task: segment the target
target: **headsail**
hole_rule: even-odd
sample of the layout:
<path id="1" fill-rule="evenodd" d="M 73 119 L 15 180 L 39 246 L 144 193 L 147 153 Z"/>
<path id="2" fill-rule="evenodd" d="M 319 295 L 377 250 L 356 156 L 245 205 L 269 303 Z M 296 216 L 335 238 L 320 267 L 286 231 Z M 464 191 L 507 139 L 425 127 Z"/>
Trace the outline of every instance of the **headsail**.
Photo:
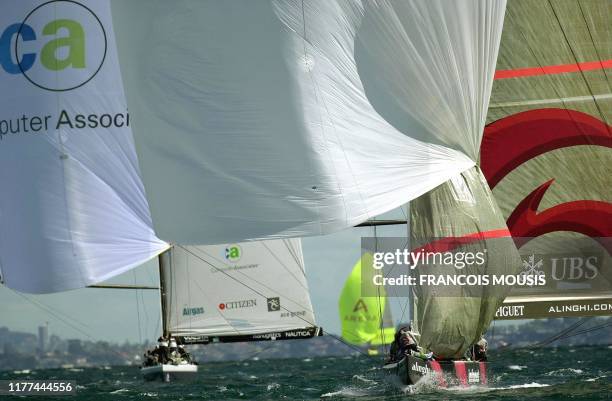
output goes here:
<path id="1" fill-rule="evenodd" d="M 417 267 L 420 274 L 437 272 L 441 274 L 492 275 L 518 274 L 521 264 L 517 249 L 485 180 L 478 167 L 474 167 L 410 203 L 411 249 L 428 247 L 435 252 L 470 252 L 474 254 L 481 252 L 486 256 L 484 264 L 468 263 L 460 271 L 448 265 L 434 263 Z M 417 327 L 421 335 L 420 344 L 441 358 L 462 358 L 465 352 L 485 332 L 510 288 L 490 285 L 468 288 L 468 292 L 454 292 L 448 287 L 415 287 Z"/>
<path id="2" fill-rule="evenodd" d="M 339 298 L 339 314 L 342 330 L 342 338 L 347 342 L 358 345 L 384 345 L 389 344 L 394 340 L 395 328 L 391 313 L 390 305 L 386 297 L 386 292 L 384 286 L 376 287 L 371 280 L 362 276 L 362 264 L 372 264 L 372 255 L 366 252 L 356 263 L 346 281 Z M 366 275 L 371 269 L 364 269 Z M 377 297 L 370 295 L 379 292 Z M 366 294 L 371 296 L 364 296 Z"/>
<path id="3" fill-rule="evenodd" d="M 172 247 L 172 268 L 164 271 L 164 282 L 166 293 L 166 320 L 169 333 L 187 342 L 209 342 L 216 338 L 264 339 L 276 333 L 281 337 L 281 332 L 294 331 L 296 338 L 312 336 L 313 332 L 309 330 L 316 325 L 305 275 L 301 244 L 300 239 L 287 239 L 207 246 Z M 300 332 L 311 333 L 302 336 Z"/>
<path id="4" fill-rule="evenodd" d="M 575 2 L 530 0 L 509 2 L 492 96 L 481 152 L 481 166 L 512 234 L 516 238 L 523 261 L 523 275 L 544 274 L 547 279 L 546 287 L 515 289 L 497 313 L 497 319 L 511 319 L 612 314 L 612 242 L 612 207 L 610 166 L 612 162 L 612 84 L 611 80 L 612 40 L 609 29 L 612 19 L 612 4 L 605 0 Z"/>

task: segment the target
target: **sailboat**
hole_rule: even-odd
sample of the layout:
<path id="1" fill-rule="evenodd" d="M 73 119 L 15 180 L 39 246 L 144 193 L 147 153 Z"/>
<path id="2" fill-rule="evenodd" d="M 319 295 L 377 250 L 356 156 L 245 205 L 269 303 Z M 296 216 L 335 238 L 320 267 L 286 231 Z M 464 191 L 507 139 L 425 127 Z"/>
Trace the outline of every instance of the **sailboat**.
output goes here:
<path id="1" fill-rule="evenodd" d="M 203 246 L 176 246 L 160 255 L 160 278 L 163 331 L 162 336 L 167 339 L 173 338 L 178 345 L 188 345 L 236 342 L 304 339 L 322 335 L 322 329 L 316 325 L 305 274 L 301 243 L 300 239 L 280 239 L 230 244 Z M 153 366 L 143 366 L 141 373 L 146 380 L 161 378 L 166 381 L 184 377 L 197 372 L 197 365 L 190 363 L 176 364 L 160 364 Z"/>
<path id="2" fill-rule="evenodd" d="M 395 328 L 390 306 L 384 287 L 376 287 L 371 280 L 362 280 L 362 263 L 372 263 L 372 254 L 367 254 L 358 260 L 346 280 L 338 301 L 343 341 L 366 348 L 368 355 L 379 355 L 381 349 L 392 342 L 395 334 Z M 378 289 L 379 293 L 376 297 L 367 295 L 376 293 Z M 370 286 L 365 290 L 363 286 Z"/>
<path id="3" fill-rule="evenodd" d="M 4 6 L 0 21 L 3 40 L 1 82 L 6 91 L 0 121 L 0 178 L 6 195 L 0 199 L 0 275 L 4 284 L 19 291 L 37 293 L 63 291 L 92 285 L 129 270 L 171 249 L 214 245 L 321 235 L 353 227 L 411 201 L 411 242 L 424 247 L 440 238 L 479 239 L 466 244 L 477 249 L 497 245 L 498 254 L 482 270 L 513 272 L 519 254 L 477 163 L 492 87 L 506 4 L 505 0 L 482 0 L 386 2 L 304 1 L 281 0 L 240 2 L 139 0 L 11 1 Z M 415 290 L 415 322 L 423 344 L 442 360 L 456 361 L 484 332 L 507 293 L 490 289 L 473 297 L 447 299 L 425 288 Z M 221 340 L 226 335 L 200 325 L 192 334 L 181 321 L 173 329 L 173 315 L 166 318 L 169 332 L 184 338 L 211 335 Z"/>

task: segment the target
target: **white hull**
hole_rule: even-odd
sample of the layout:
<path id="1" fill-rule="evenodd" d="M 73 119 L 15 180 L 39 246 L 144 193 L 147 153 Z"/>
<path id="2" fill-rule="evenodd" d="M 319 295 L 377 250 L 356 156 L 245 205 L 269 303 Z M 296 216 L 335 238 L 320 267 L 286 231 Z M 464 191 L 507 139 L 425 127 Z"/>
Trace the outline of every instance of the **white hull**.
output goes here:
<path id="1" fill-rule="evenodd" d="M 198 370 L 198 366 L 191 364 L 177 365 L 161 364 L 159 365 L 143 367 L 141 369 L 141 374 L 145 380 L 151 381 L 154 380 L 161 380 L 165 382 L 180 380 L 188 380 L 196 377 Z"/>

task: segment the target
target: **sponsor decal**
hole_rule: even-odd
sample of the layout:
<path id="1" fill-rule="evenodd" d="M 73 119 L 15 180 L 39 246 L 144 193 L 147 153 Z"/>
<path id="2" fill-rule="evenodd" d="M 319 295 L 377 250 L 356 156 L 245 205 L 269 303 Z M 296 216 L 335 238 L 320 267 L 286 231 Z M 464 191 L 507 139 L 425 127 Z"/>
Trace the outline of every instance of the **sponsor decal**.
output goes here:
<path id="1" fill-rule="evenodd" d="M 257 305 L 257 300 L 255 299 L 250 299 L 248 300 L 243 300 L 224 302 L 219 304 L 218 306 L 220 310 L 230 310 L 256 307 Z"/>
<path id="2" fill-rule="evenodd" d="M 267 304 L 268 312 L 273 312 L 280 311 L 281 308 L 280 303 L 280 298 L 278 297 L 275 297 L 271 298 L 267 298 Z"/>
<path id="3" fill-rule="evenodd" d="M 84 85 L 96 76 L 102 67 L 106 58 L 108 44 L 106 31 L 100 19 L 91 9 L 77 1 L 69 0 L 53 0 L 41 4 L 27 13 L 22 20 L 0 28 L 0 72 L 15 75 L 20 74 L 32 84 L 44 90 L 57 92 L 73 90 Z"/>
<path id="4" fill-rule="evenodd" d="M 496 318 L 505 317 L 519 317 L 524 315 L 524 311 L 525 305 L 501 305 L 497 310 L 495 316 Z"/>
<path id="5" fill-rule="evenodd" d="M 279 338 L 283 335 L 282 334 L 277 332 L 278 333 L 268 333 L 253 335 L 252 338 L 255 339 L 265 339 L 263 340 L 270 339 L 274 339 Z"/>
<path id="6" fill-rule="evenodd" d="M 527 276 L 533 276 L 542 275 L 545 273 L 541 270 L 544 262 L 541 259 L 535 260 L 535 255 L 531 254 L 527 260 L 522 260 L 523 266 L 523 272 L 520 274 Z"/>
<path id="7" fill-rule="evenodd" d="M 309 337 L 312 335 L 310 331 L 306 330 L 302 330 L 300 331 L 294 331 L 286 332 L 285 335 L 287 337 L 293 338 L 302 337 Z"/>
<path id="8" fill-rule="evenodd" d="M 568 281 L 591 280 L 595 279 L 598 275 L 599 271 L 598 267 L 599 263 L 599 258 L 594 255 L 585 257 L 575 256 L 568 256 L 556 258 L 551 258 L 551 275 L 554 281 Z"/>
<path id="9" fill-rule="evenodd" d="M 419 365 L 419 364 L 415 362 L 411 367 L 411 370 L 419 373 L 423 375 L 427 375 L 432 373 L 428 366 L 426 365 Z"/>
<path id="10" fill-rule="evenodd" d="M 214 267 L 209 270 L 213 273 L 217 273 L 222 270 L 237 270 L 257 268 L 260 265 L 256 263 L 238 264 L 243 256 L 243 250 L 241 246 L 237 244 L 230 244 L 222 248 L 222 254 L 223 258 L 228 262 L 221 267 Z"/>
<path id="11" fill-rule="evenodd" d="M 565 313 L 572 312 L 570 313 L 589 312 L 597 312 L 612 311 L 612 303 L 596 303 L 594 304 L 581 304 L 559 305 L 554 305 L 549 307 L 548 312 L 552 314 L 561 313 Z"/>
<path id="12" fill-rule="evenodd" d="M 240 246 L 236 244 L 233 244 L 226 246 L 224 256 L 226 260 L 232 263 L 236 263 L 237 262 L 241 259 L 242 255 L 242 250 Z"/>
<path id="13" fill-rule="evenodd" d="M 208 342 L 209 341 L 209 337 L 207 336 L 183 336 L 182 339 L 182 343 L 204 342 Z"/>
<path id="14" fill-rule="evenodd" d="M 190 307 L 184 307 L 182 312 L 183 316 L 192 316 L 202 314 L 204 314 L 204 308 L 202 307 L 194 307 L 188 308 Z"/>
<path id="15" fill-rule="evenodd" d="M 367 306 L 363 300 L 363 299 L 360 298 L 355 305 L 353 311 L 354 313 L 362 310 L 366 313 L 368 313 L 368 309 Z"/>
<path id="16" fill-rule="evenodd" d="M 344 321 L 359 322 L 379 322 L 380 320 L 379 316 L 373 315 L 368 315 L 345 315 L 344 317 Z"/>
<path id="17" fill-rule="evenodd" d="M 118 69 L 113 64 L 102 69 L 107 59 L 109 41 L 104 23 L 109 20 L 108 7 L 103 3 L 92 2 L 90 8 L 76 0 L 54 0 L 44 2 L 33 9 L 24 9 L 22 13 L 14 15 L 3 14 L 4 18 L 0 18 L 0 79 L 6 80 L 10 87 L 7 93 L 20 94 L 28 86 L 33 86 L 40 91 L 65 92 L 83 88 L 95 78 L 101 80 L 95 94 L 81 91 L 78 96 L 102 98 L 106 97 L 113 108 L 81 111 L 77 109 L 91 106 L 86 97 L 70 101 L 71 107 L 67 109 L 52 107 L 35 107 L 26 101 L 29 91 L 24 91 L 24 98 L 17 101 L 18 105 L 33 111 L 0 117 L 0 142 L 8 135 L 39 135 L 62 130 L 62 135 L 73 130 L 108 129 L 130 128 L 130 116 L 125 106 L 113 103 L 124 103 L 124 99 L 117 100 L 117 88 L 110 84 L 120 78 Z"/>
<path id="18" fill-rule="evenodd" d="M 480 374 L 479 370 L 468 370 L 468 383 L 479 383 L 480 381 Z"/>
<path id="19" fill-rule="evenodd" d="M 288 312 L 283 312 L 280 317 L 282 318 L 301 317 L 306 315 L 306 311 L 302 310 L 304 311 Z"/>
<path id="20" fill-rule="evenodd" d="M 481 168 L 492 190 L 505 177 L 524 163 L 540 155 L 559 149 L 582 145 L 597 146 L 612 148 L 612 139 L 608 124 L 588 114 L 564 108 L 547 108 L 524 111 L 507 116 L 490 124 L 485 128 L 481 148 Z M 516 240 L 518 238 L 535 237 L 557 231 L 573 231 L 595 239 L 612 236 L 612 227 L 609 223 L 612 212 L 612 203 L 598 200 L 578 199 L 542 209 L 540 204 L 545 194 L 554 183 L 554 178 L 541 184 L 517 204 L 507 220 L 508 227 L 519 248 L 529 240 Z M 601 244 L 610 251 L 609 244 Z"/>

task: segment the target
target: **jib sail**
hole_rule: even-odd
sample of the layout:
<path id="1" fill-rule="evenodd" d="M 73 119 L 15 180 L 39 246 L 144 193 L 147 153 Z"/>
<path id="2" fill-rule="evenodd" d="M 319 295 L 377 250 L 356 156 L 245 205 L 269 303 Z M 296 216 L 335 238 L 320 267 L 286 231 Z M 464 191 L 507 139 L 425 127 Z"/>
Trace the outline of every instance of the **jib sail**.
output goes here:
<path id="1" fill-rule="evenodd" d="M 172 268 L 163 270 L 163 281 L 166 294 L 165 320 L 169 334 L 178 337 L 182 342 L 201 343 L 216 341 L 257 340 L 312 337 L 315 333 L 315 320 L 305 275 L 301 244 L 300 239 L 290 239 L 205 246 L 173 247 L 170 254 Z"/>

